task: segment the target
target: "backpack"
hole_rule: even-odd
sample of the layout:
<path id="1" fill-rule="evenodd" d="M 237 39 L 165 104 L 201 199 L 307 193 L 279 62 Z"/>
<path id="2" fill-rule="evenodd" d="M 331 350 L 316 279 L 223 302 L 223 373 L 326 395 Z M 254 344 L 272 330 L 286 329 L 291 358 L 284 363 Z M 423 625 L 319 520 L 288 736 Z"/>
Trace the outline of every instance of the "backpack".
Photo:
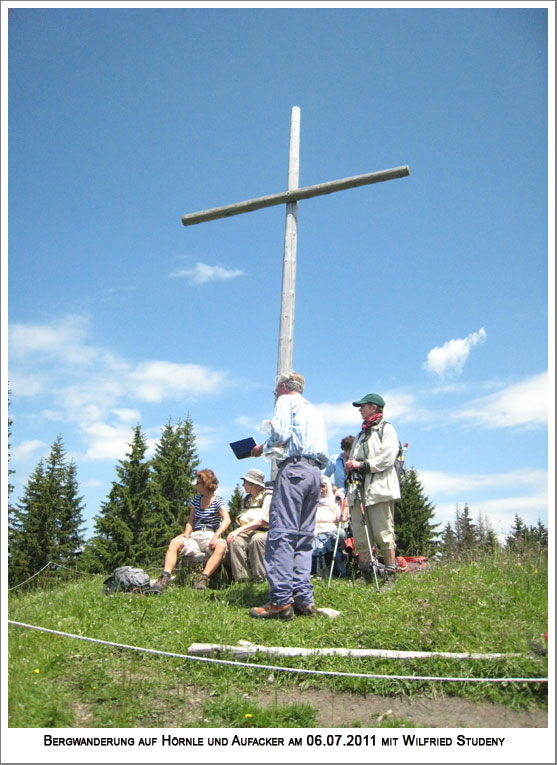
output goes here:
<path id="1" fill-rule="evenodd" d="M 313 547 L 312 556 L 312 574 L 321 577 L 328 577 L 331 568 L 336 540 L 336 535 L 329 533 L 322 533 L 314 536 L 312 543 Z M 345 545 L 338 543 L 333 572 L 334 577 L 343 577 L 347 575 L 345 564 L 341 548 Z"/>
<path id="2" fill-rule="evenodd" d="M 115 569 L 111 574 L 104 582 L 103 592 L 106 594 L 113 592 L 143 592 L 150 588 L 150 577 L 141 569 L 129 566 L 123 566 Z"/>
<path id="3" fill-rule="evenodd" d="M 399 439 L 399 450 L 397 455 L 395 459 L 394 466 L 397 477 L 400 482 L 405 472 L 406 467 L 405 464 L 405 456 L 403 447 Z M 383 420 L 380 425 L 378 429 L 378 434 L 381 441 L 382 441 L 384 427 L 387 421 Z"/>

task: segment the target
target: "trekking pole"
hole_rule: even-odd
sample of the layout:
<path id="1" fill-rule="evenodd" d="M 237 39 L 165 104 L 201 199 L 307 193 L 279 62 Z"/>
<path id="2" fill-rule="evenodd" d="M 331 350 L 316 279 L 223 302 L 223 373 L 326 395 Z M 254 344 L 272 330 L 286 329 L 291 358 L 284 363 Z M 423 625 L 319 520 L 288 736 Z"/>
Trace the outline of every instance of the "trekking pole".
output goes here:
<path id="1" fill-rule="evenodd" d="M 362 515 L 361 520 L 364 526 L 370 557 L 370 566 L 372 567 L 374 576 L 377 594 L 380 592 L 379 584 L 377 574 L 377 570 L 375 558 L 371 544 L 364 511 L 365 504 L 364 503 L 361 488 L 361 483 L 357 478 L 353 478 L 356 487 L 356 491 L 360 501 L 360 507 Z"/>
<path id="2" fill-rule="evenodd" d="M 364 525 L 369 550 L 370 554 L 370 565 L 373 571 L 377 593 L 381 592 L 380 591 L 377 574 L 377 569 L 375 557 L 371 544 L 368 530 L 365 518 L 364 512 L 363 505 L 361 505 L 362 515 L 362 522 Z"/>
<path id="3" fill-rule="evenodd" d="M 334 549 L 329 576 L 328 583 L 328 587 L 330 587 L 336 557 L 339 541 L 342 519 L 345 500 L 344 501 L 340 514 L 337 530 L 337 534 Z"/>

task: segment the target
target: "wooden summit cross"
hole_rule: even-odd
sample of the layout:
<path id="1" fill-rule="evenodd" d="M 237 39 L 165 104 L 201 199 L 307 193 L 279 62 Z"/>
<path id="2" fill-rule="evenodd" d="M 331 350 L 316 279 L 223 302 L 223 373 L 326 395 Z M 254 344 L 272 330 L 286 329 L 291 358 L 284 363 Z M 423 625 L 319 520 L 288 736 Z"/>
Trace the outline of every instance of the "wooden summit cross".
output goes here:
<path id="1" fill-rule="evenodd" d="M 182 224 L 186 226 L 239 214 L 275 205 L 286 204 L 286 219 L 283 268 L 277 376 L 292 370 L 295 290 L 297 227 L 297 202 L 301 199 L 305 199 L 338 191 L 407 176 L 410 174 L 408 165 L 387 170 L 355 176 L 303 188 L 298 187 L 299 172 L 300 108 L 296 106 L 292 108 L 291 117 L 288 181 L 287 191 L 182 216 Z"/>

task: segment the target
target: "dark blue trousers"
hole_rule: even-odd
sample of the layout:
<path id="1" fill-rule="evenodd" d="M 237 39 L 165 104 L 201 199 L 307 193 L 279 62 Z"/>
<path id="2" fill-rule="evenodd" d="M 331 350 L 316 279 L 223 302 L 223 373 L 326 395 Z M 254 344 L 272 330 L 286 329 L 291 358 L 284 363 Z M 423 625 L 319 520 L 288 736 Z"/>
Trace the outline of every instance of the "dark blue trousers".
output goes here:
<path id="1" fill-rule="evenodd" d="M 313 462 L 301 457 L 291 461 L 286 461 L 280 468 L 276 478 L 270 509 L 269 526 L 264 563 L 270 589 L 270 603 L 274 605 L 285 605 L 294 600 L 298 605 L 303 606 L 313 603 L 314 599 L 311 581 L 312 543 L 315 525 L 315 515 L 321 489 L 321 470 Z"/>

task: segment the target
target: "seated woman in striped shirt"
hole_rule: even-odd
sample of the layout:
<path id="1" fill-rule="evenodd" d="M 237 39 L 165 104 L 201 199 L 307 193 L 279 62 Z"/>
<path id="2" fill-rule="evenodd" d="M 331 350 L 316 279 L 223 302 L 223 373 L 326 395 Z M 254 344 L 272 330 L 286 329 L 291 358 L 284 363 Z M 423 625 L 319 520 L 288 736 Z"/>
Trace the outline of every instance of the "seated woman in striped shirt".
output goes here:
<path id="1" fill-rule="evenodd" d="M 218 481 L 213 471 L 208 468 L 196 472 L 198 494 L 192 499 L 190 515 L 183 534 L 171 540 L 165 557 L 164 570 L 152 587 L 152 591 L 161 593 L 170 581 L 171 573 L 176 564 L 178 554 L 186 557 L 198 557 L 201 553 L 210 555 L 200 577 L 194 585 L 195 589 L 206 589 L 210 577 L 220 566 L 227 549 L 226 541 L 221 538 L 231 521 L 227 508 L 221 497 L 216 494 Z"/>

